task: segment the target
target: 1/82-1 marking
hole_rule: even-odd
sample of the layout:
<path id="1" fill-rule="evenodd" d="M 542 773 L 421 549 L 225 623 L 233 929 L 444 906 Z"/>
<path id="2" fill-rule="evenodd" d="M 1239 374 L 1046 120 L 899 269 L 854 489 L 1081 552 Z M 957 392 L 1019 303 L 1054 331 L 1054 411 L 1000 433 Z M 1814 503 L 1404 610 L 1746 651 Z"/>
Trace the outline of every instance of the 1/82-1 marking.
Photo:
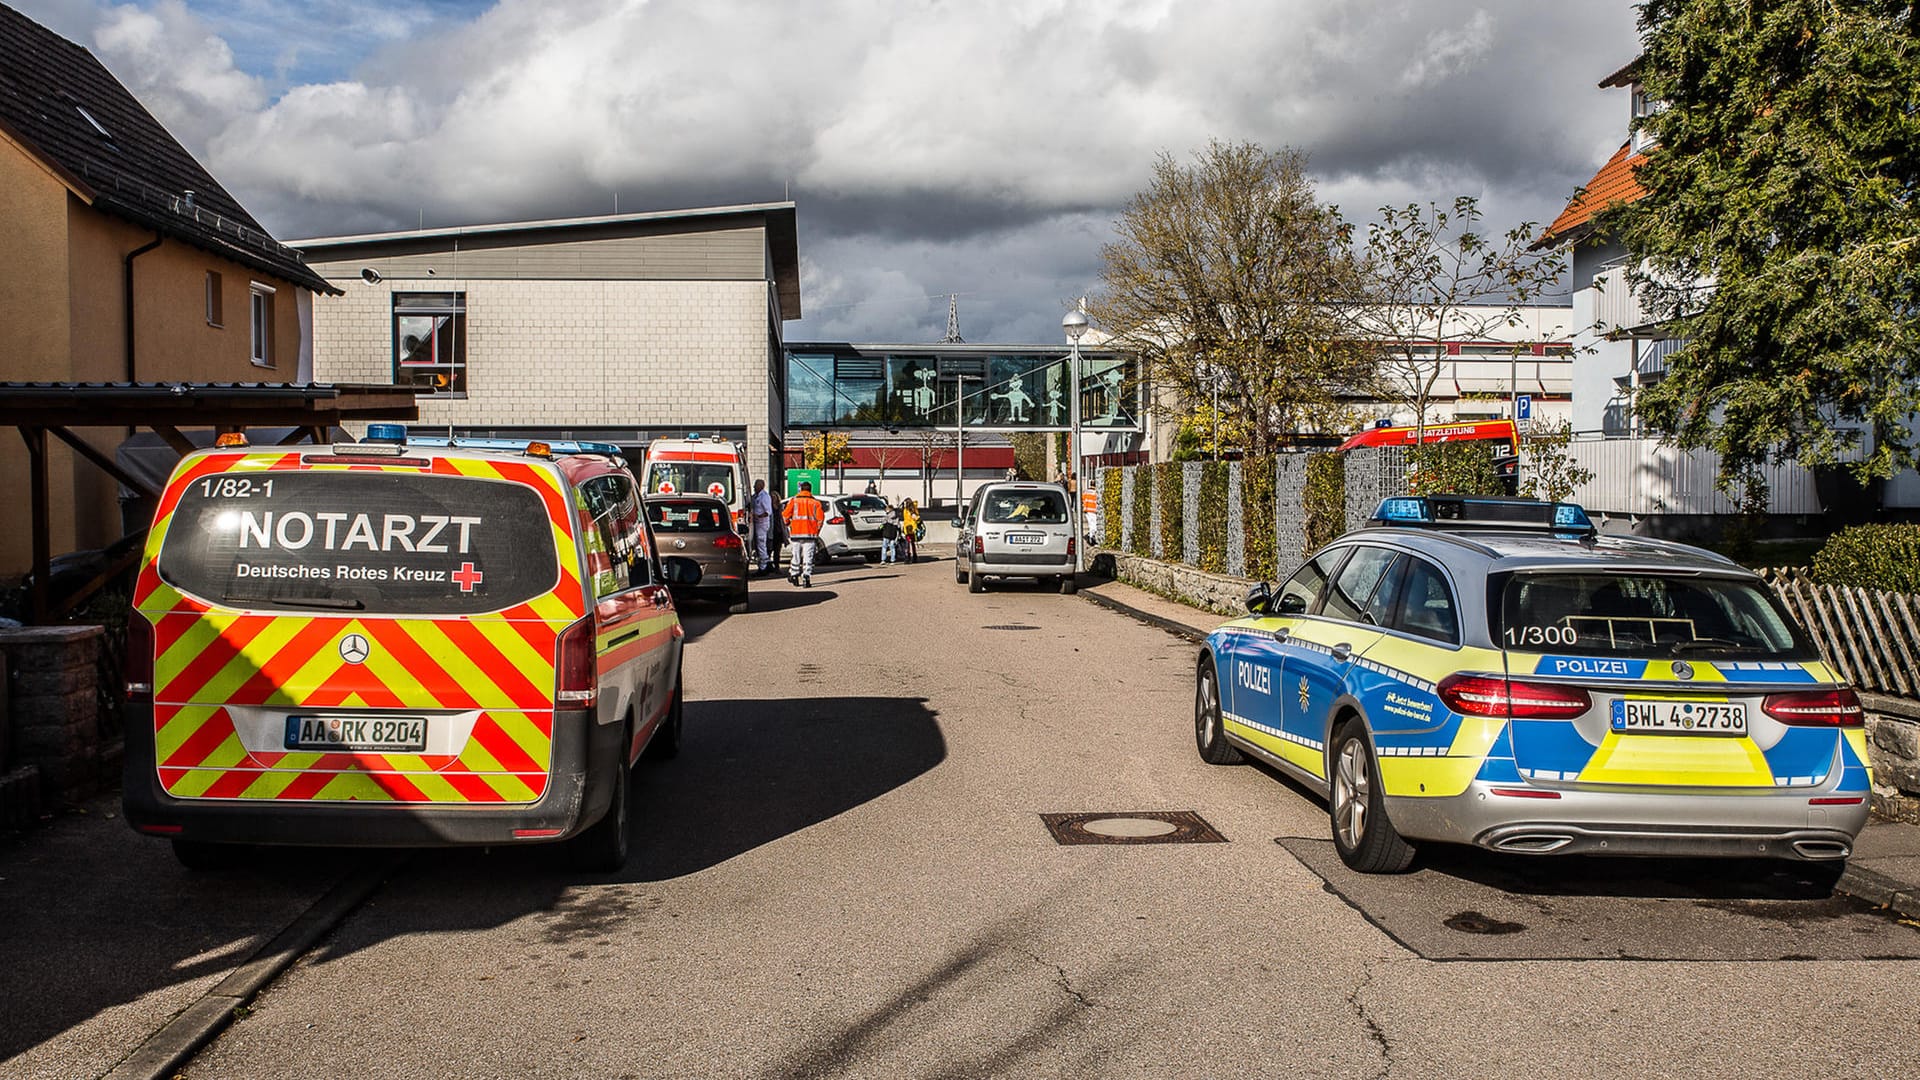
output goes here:
<path id="1" fill-rule="evenodd" d="M 209 477 L 200 481 L 201 494 L 203 498 L 246 498 L 255 495 L 271 498 L 274 480 L 270 479 L 257 482 L 248 477 Z"/>

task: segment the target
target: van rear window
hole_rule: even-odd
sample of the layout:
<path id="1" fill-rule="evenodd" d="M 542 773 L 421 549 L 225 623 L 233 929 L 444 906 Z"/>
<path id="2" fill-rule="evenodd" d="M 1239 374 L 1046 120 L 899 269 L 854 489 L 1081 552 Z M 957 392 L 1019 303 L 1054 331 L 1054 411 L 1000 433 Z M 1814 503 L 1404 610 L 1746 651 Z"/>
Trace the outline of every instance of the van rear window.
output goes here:
<path id="1" fill-rule="evenodd" d="M 1060 492 L 1047 490 L 1035 491 L 1003 490 L 988 493 L 984 512 L 984 520 L 989 523 L 1063 524 L 1068 522 L 1067 505 Z"/>
<path id="2" fill-rule="evenodd" d="M 157 570 L 168 583 L 207 602 L 228 607 L 445 615 L 489 612 L 520 604 L 554 589 L 559 573 L 552 525 L 540 495 L 519 483 L 444 476 L 334 472 L 220 474 L 193 481 L 184 490 L 161 547 Z"/>
<path id="3" fill-rule="evenodd" d="M 1628 572 L 1516 574 L 1505 584 L 1496 640 L 1507 648 L 1527 651 L 1657 658 L 1692 656 L 1754 659 L 1817 658 L 1778 603 L 1759 584 L 1745 580 Z"/>

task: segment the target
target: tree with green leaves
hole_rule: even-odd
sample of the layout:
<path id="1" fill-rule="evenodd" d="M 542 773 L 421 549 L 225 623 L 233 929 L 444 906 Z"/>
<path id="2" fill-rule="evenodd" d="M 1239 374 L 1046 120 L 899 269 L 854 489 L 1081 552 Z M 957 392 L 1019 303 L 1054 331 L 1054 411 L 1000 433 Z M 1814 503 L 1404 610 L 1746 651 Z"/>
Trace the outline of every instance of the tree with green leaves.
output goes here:
<path id="1" fill-rule="evenodd" d="M 1302 152 L 1290 149 L 1272 152 L 1253 144 L 1213 142 L 1187 165 L 1164 153 L 1156 161 L 1149 185 L 1131 200 L 1116 223 L 1117 240 L 1103 247 L 1103 290 L 1088 306 L 1094 322 L 1111 336 L 1110 345 L 1137 352 L 1177 413 L 1219 395 L 1222 431 L 1244 436 L 1246 452 L 1254 456 L 1271 453 L 1314 407 L 1332 404 L 1341 393 L 1366 390 L 1373 381 L 1374 357 L 1344 332 L 1338 308 L 1360 288 L 1359 266 L 1346 244 L 1348 229 L 1335 207 L 1317 201 Z"/>
<path id="2" fill-rule="evenodd" d="M 1566 266 L 1558 253 L 1530 248 L 1537 226 L 1525 222 L 1496 237 L 1481 231 L 1482 212 L 1475 197 L 1461 195 L 1448 207 L 1433 203 L 1381 207 L 1378 220 L 1368 226 L 1365 248 L 1366 290 L 1347 311 L 1356 337 L 1376 342 L 1381 351 L 1381 381 L 1414 412 L 1418 448 L 1424 451 L 1424 431 L 1435 386 L 1445 370 L 1444 349 L 1450 343 L 1485 341 L 1522 322 L 1522 309 L 1556 287 Z"/>
<path id="3" fill-rule="evenodd" d="M 1656 144 L 1635 175 L 1646 194 L 1602 214 L 1598 223 L 1642 261 L 1628 277 L 1643 303 L 1686 343 L 1666 358 L 1666 375 L 1637 394 L 1636 414 L 1679 446 L 1716 450 L 1722 458 L 1721 486 L 1752 505 L 1766 497 L 1758 467 L 1772 459 L 1819 465 L 1844 460 L 1864 430 L 1869 444 L 1853 467 L 1859 478 L 1886 477 L 1915 461 L 1908 420 L 1920 407 L 1920 99 L 1920 18 L 1914 3 L 1871 0 L 1648 0 L 1641 6 L 1640 84 L 1662 106 L 1637 122 Z"/>

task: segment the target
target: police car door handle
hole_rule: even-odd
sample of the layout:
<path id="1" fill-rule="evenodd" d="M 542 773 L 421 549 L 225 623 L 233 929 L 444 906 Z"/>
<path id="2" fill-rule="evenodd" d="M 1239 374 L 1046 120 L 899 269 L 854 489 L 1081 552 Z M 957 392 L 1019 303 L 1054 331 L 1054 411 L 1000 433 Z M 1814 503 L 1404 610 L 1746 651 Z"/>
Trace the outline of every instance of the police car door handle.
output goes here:
<path id="1" fill-rule="evenodd" d="M 1336 644 L 1331 648 L 1331 652 L 1334 658 L 1339 661 L 1345 661 L 1351 658 L 1352 654 L 1352 648 L 1350 643 L 1341 642 Z"/>

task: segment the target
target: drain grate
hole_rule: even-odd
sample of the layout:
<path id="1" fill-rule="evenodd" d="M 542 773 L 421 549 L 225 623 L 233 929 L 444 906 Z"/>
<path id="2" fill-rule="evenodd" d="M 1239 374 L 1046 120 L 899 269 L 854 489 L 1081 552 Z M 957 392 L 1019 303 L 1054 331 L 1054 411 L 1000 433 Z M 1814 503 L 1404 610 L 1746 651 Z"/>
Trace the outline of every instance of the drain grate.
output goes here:
<path id="1" fill-rule="evenodd" d="M 1018 624 L 996 624 L 983 626 L 981 629 L 1003 631 L 1030 631 L 1042 629 L 1036 625 Z"/>
<path id="2" fill-rule="evenodd" d="M 1040 816 L 1057 843 L 1066 846 L 1103 844 L 1126 845 L 1202 843 L 1226 843 L 1227 839 L 1193 811 L 1088 812 L 1080 813 L 1044 813 Z"/>

